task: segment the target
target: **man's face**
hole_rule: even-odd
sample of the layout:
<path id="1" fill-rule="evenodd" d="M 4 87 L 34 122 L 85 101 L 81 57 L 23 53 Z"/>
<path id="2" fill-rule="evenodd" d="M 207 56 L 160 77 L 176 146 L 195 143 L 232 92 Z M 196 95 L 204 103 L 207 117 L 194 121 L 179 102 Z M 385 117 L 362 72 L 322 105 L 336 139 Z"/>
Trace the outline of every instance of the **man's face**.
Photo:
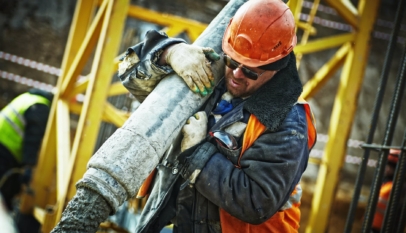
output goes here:
<path id="1" fill-rule="evenodd" d="M 242 72 L 241 68 L 232 69 L 226 66 L 225 77 L 226 86 L 228 91 L 235 97 L 247 97 L 251 95 L 257 91 L 260 87 L 268 81 L 275 75 L 276 71 L 269 71 L 251 67 L 245 66 L 246 67 L 260 75 L 257 80 L 250 79 Z"/>

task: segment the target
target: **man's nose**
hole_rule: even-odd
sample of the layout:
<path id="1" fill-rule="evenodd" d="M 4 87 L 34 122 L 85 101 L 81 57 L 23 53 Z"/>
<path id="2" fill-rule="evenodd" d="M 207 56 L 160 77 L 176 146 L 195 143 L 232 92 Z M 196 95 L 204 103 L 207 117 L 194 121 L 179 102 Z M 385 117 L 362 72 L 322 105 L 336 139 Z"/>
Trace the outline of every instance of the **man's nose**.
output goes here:
<path id="1" fill-rule="evenodd" d="M 240 79 L 246 78 L 245 77 L 244 73 L 243 73 L 241 68 L 239 67 L 237 67 L 237 68 L 233 70 L 233 74 L 235 78 Z"/>

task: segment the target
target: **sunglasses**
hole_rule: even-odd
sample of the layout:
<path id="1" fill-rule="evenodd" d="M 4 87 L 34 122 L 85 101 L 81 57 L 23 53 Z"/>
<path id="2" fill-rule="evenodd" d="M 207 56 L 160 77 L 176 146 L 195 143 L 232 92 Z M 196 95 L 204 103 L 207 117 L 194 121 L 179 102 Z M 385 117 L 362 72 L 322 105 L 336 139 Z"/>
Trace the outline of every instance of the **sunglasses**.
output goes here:
<path id="1" fill-rule="evenodd" d="M 262 74 L 266 72 L 266 70 L 259 74 L 249 69 L 243 65 L 239 63 L 227 55 L 223 53 L 223 57 L 225 65 L 231 69 L 234 70 L 238 68 L 240 68 L 243 74 L 248 78 L 252 80 L 257 80 Z"/>

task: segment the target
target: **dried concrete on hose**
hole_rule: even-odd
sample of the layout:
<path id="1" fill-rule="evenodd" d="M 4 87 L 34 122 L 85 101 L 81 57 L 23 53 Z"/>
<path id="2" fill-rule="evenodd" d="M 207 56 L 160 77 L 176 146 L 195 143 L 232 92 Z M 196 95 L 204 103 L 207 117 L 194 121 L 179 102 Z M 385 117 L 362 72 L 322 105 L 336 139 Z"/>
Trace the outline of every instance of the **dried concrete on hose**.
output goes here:
<path id="1" fill-rule="evenodd" d="M 81 188 L 83 189 L 79 189 L 74 197 L 69 203 L 66 208 L 62 216 L 61 220 L 56 228 L 52 230 L 52 233 L 60 233 L 64 232 L 75 233 L 96 232 L 100 223 L 105 220 L 108 216 L 111 209 L 106 201 L 99 195 L 92 194 L 93 191 L 85 188 Z M 97 203 L 96 205 L 93 203 Z"/>
<path id="2" fill-rule="evenodd" d="M 158 85 L 156 89 L 147 98 L 125 123 L 122 128 L 118 129 L 101 147 L 89 161 L 88 168 L 83 178 L 78 185 L 80 186 L 82 182 L 100 191 L 115 210 L 127 199 L 135 196 L 142 182 L 150 173 L 155 168 L 164 152 L 178 134 L 180 130 L 187 118 L 194 113 L 195 107 L 202 99 L 188 90 L 188 88 L 179 77 L 174 75 L 165 78 L 160 82 L 165 85 Z M 160 92 L 168 92 L 165 96 L 161 96 Z M 177 91 L 168 91 L 166 90 L 179 90 Z"/>

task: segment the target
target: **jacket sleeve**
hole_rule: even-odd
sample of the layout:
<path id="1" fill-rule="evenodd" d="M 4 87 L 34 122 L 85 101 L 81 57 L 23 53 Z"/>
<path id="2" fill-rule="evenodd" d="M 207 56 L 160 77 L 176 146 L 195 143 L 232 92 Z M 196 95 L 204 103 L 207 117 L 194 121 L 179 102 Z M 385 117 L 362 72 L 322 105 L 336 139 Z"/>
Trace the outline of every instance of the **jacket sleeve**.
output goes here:
<path id="1" fill-rule="evenodd" d="M 267 131 L 258 138 L 253 144 L 243 155 L 240 162 L 241 169 L 235 167 L 233 163 L 220 153 L 216 153 L 207 163 L 197 179 L 195 186 L 198 191 L 212 202 L 232 215 L 245 222 L 252 224 L 259 224 L 264 222 L 277 212 L 284 204 L 298 182 L 307 165 L 309 151 L 307 145 L 307 129 L 304 112 L 301 112 L 302 108 L 294 108 L 291 111 L 281 127 L 275 132 L 271 132 Z"/>
<path id="2" fill-rule="evenodd" d="M 39 151 L 43 137 L 45 133 L 47 122 L 50 110 L 49 106 L 42 104 L 34 104 L 25 112 L 24 116 L 26 120 L 26 128 L 24 133 L 23 148 L 23 157 L 22 162 L 23 166 L 27 165 L 32 166 L 36 165 Z"/>
<path id="3" fill-rule="evenodd" d="M 159 32 L 155 30 L 149 30 L 146 34 L 145 40 L 142 42 L 127 49 L 126 55 L 121 59 L 124 60 L 128 57 L 136 55 L 138 62 L 125 68 L 126 72 L 120 72 L 119 77 L 126 89 L 128 89 L 136 98 L 142 102 L 151 91 L 152 91 L 162 78 L 173 71 L 170 66 L 161 66 L 157 64 L 160 57 L 165 48 L 171 45 L 179 43 L 185 43 L 184 39 L 174 38 L 170 38 L 163 32 Z"/>

